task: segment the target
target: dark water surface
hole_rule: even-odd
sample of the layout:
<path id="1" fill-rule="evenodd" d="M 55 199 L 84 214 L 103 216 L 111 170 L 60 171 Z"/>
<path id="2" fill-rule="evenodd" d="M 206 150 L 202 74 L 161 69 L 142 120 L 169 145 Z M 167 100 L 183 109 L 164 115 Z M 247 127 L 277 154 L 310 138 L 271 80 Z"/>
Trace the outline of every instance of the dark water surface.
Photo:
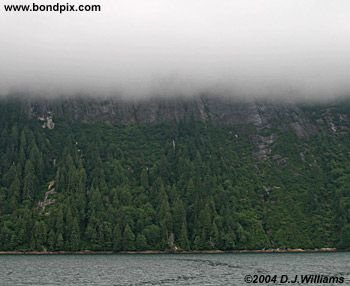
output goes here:
<path id="1" fill-rule="evenodd" d="M 327 284 L 317 283 L 299 284 L 300 285 L 350 285 L 350 253 L 306 253 L 264 254 L 197 254 L 167 255 L 163 254 L 157 255 L 0 255 L 0 286 L 36 285 L 165 285 L 248 285 L 244 281 L 245 275 L 277 275 L 279 281 L 281 275 L 288 275 L 291 280 L 296 275 L 317 274 L 321 275 L 342 276 L 346 279 L 343 284 Z M 298 285 L 298 284 L 271 283 L 259 283 L 250 285 Z"/>

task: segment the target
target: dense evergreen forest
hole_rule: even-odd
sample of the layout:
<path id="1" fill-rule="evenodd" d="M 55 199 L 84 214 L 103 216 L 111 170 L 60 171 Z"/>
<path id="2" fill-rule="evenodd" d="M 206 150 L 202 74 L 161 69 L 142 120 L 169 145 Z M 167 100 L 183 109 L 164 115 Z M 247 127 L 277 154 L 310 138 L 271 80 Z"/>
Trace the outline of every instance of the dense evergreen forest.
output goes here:
<path id="1" fill-rule="evenodd" d="M 63 105 L 53 104 L 49 112 L 35 114 L 33 105 L 24 104 L 20 101 L 1 99 L 0 107 L 0 250 L 70 250 L 118 251 L 127 250 L 165 250 L 169 249 L 198 250 L 222 249 L 227 250 L 277 248 L 303 248 L 310 249 L 326 247 L 350 248 L 350 105 L 341 103 L 330 107 L 314 104 L 300 106 L 303 117 L 284 124 L 285 128 L 278 128 L 283 122 L 283 117 L 264 128 L 251 124 L 225 124 L 211 120 L 203 120 L 191 115 L 175 120 L 159 120 L 149 123 L 132 121 L 120 123 L 106 120 L 76 120 Z M 309 129 L 294 128 L 296 122 L 307 120 Z M 288 111 L 276 108 L 274 112 L 283 114 Z"/>

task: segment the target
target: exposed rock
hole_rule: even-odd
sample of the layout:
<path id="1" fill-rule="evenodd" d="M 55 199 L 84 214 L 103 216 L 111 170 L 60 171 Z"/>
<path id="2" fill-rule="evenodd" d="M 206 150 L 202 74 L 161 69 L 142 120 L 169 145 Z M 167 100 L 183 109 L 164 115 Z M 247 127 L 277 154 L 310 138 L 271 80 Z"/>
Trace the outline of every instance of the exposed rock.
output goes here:
<path id="1" fill-rule="evenodd" d="M 42 128 L 54 129 L 55 125 L 55 123 L 53 121 L 51 112 L 47 112 L 49 113 L 46 115 L 38 116 L 37 119 L 42 122 Z"/>
<path id="2" fill-rule="evenodd" d="M 272 145 L 275 141 L 277 137 L 276 135 L 272 134 L 268 136 L 262 136 L 258 135 L 254 136 L 253 141 L 253 142 L 256 147 L 257 151 L 256 150 L 256 155 L 259 160 L 265 160 L 268 158 L 272 151 L 271 148 Z"/>
<path id="3" fill-rule="evenodd" d="M 307 132 L 302 125 L 298 122 L 293 122 L 291 123 L 290 124 L 291 128 L 293 129 L 296 135 L 300 138 L 308 138 L 308 134 Z"/>
<path id="4" fill-rule="evenodd" d="M 46 207 L 47 206 L 51 205 L 55 203 L 55 199 L 49 199 L 50 194 L 51 195 L 53 195 L 57 192 L 55 192 L 54 184 L 55 186 L 55 181 L 50 181 L 48 185 L 48 190 L 45 194 L 44 200 L 38 202 L 38 208 L 42 211 L 40 212 L 44 212 Z"/>

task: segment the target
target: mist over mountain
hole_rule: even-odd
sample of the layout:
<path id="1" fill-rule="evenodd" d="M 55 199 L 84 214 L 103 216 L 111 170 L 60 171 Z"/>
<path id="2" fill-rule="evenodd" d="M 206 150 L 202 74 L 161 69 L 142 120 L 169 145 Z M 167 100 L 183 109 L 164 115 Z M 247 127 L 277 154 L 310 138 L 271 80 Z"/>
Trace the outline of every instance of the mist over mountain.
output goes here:
<path id="1" fill-rule="evenodd" d="M 70 13 L 1 13 L 0 22 L 1 43 L 0 48 L 0 94 L 18 92 L 31 93 L 51 96 L 65 94 L 85 94 L 97 96 L 124 96 L 130 98 L 143 98 L 156 95 L 168 96 L 193 95 L 208 92 L 212 94 L 222 93 L 235 97 L 256 97 L 322 99 L 349 94 L 350 42 L 349 37 L 350 29 L 348 24 L 350 5 L 348 1 L 342 0 L 333 1 L 321 0 L 300 1 L 290 0 L 283 1 L 273 0 L 264 1 L 256 0 L 222 1 L 206 0 L 202 1 L 140 0 L 121 1 L 103 0 L 97 2 L 103 6 L 101 12 Z M 40 0 L 36 4 L 48 4 Z M 92 0 L 84 2 L 96 4 Z"/>

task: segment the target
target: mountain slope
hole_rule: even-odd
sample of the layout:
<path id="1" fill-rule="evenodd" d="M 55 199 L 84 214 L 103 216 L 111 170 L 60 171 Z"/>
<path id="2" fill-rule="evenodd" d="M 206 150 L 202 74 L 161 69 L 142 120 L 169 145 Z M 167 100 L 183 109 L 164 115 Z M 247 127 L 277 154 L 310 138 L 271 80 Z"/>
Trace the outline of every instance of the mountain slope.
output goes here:
<path id="1" fill-rule="evenodd" d="M 133 102 L 119 99 L 94 99 L 90 98 L 50 99 L 33 98 L 25 100 L 10 98 L 0 100 L 0 250 L 26 249 L 37 250 L 133 250 L 181 248 L 186 249 L 230 249 L 291 248 L 350 247 L 350 105 L 347 99 L 320 104 L 310 104 L 263 101 L 246 101 L 206 96 L 192 98 L 154 99 Z"/>

